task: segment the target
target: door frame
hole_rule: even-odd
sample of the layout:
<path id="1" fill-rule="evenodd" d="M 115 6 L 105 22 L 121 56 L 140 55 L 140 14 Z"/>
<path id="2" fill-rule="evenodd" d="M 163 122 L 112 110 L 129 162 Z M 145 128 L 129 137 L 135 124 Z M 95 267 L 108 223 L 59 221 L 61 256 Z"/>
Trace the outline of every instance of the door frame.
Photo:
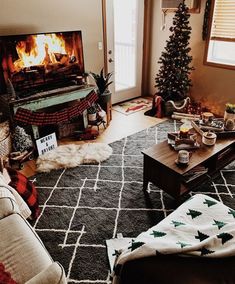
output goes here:
<path id="1" fill-rule="evenodd" d="M 107 45 L 107 23 L 106 6 L 106 0 L 102 0 L 102 17 L 103 33 L 103 42 L 104 58 L 104 71 L 107 73 L 108 64 L 107 63 L 108 58 Z"/>
<path id="2" fill-rule="evenodd" d="M 141 96 L 145 96 L 149 95 L 149 84 L 150 80 L 149 75 L 149 64 L 150 42 L 151 27 L 152 9 L 152 0 L 143 0 L 144 2 L 144 12 L 143 33 L 143 47 L 142 66 L 141 87 Z M 111 1 L 109 0 L 102 0 L 102 18 L 103 30 L 103 34 L 104 62 L 104 69 L 106 73 L 108 69 L 108 60 L 107 39 L 107 28 L 106 1 Z"/>

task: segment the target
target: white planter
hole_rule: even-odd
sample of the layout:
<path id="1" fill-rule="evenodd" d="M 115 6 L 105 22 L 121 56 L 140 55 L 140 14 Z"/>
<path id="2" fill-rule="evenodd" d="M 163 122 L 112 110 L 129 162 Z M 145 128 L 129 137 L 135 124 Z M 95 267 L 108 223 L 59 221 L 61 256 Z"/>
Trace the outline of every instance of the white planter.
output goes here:
<path id="1" fill-rule="evenodd" d="M 231 113 L 229 113 L 225 111 L 224 114 L 224 121 L 229 120 L 227 119 L 232 119 L 235 123 L 235 114 Z"/>
<path id="2" fill-rule="evenodd" d="M 97 116 L 96 113 L 91 113 L 93 114 L 88 114 L 88 121 L 95 121 Z"/>

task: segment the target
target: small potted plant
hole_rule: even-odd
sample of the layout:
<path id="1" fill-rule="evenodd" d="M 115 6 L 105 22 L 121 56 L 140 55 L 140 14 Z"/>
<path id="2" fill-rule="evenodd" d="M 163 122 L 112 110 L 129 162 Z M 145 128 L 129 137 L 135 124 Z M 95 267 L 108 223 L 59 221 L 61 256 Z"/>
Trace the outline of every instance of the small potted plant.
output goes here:
<path id="1" fill-rule="evenodd" d="M 109 86 L 113 81 L 110 81 L 111 77 L 112 77 L 113 73 L 110 73 L 104 74 L 104 69 L 102 68 L 99 74 L 98 74 L 91 72 L 89 73 L 92 78 L 93 78 L 95 82 L 97 87 L 97 91 L 99 96 L 99 102 L 102 103 L 100 104 L 109 102 L 111 97 L 111 93 L 108 88 Z"/>
<path id="2" fill-rule="evenodd" d="M 227 119 L 231 119 L 235 121 L 235 104 L 229 103 L 228 102 L 225 106 L 224 121 L 229 120 Z"/>
<path id="3" fill-rule="evenodd" d="M 93 105 L 87 109 L 88 117 L 88 121 L 96 121 L 97 117 L 97 110 L 95 106 L 96 105 Z"/>

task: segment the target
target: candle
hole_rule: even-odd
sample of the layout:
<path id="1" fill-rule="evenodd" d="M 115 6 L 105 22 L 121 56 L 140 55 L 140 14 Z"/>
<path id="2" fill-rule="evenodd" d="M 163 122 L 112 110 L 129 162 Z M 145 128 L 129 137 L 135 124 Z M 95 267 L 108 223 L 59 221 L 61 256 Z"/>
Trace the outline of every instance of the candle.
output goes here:
<path id="1" fill-rule="evenodd" d="M 181 125 L 180 128 L 180 138 L 187 138 L 188 136 L 189 131 L 191 127 L 191 124 L 190 126 L 188 121 L 187 121 Z"/>
<path id="2" fill-rule="evenodd" d="M 187 138 L 189 130 L 189 129 L 184 127 L 180 127 L 180 138 Z"/>

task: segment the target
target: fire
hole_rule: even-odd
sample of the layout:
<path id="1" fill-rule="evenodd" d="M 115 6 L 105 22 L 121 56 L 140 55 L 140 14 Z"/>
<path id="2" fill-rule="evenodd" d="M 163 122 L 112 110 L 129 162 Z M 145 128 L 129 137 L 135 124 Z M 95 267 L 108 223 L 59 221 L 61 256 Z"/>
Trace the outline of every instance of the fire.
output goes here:
<path id="1" fill-rule="evenodd" d="M 16 49 L 19 59 L 14 62 L 14 66 L 18 72 L 21 68 L 37 65 L 46 65 L 50 63 L 55 64 L 53 63 L 58 63 L 58 55 L 67 55 L 65 47 L 65 42 L 63 38 L 58 36 L 55 34 L 42 34 L 38 35 L 33 35 L 28 37 L 26 41 L 21 41 L 16 44 Z"/>

